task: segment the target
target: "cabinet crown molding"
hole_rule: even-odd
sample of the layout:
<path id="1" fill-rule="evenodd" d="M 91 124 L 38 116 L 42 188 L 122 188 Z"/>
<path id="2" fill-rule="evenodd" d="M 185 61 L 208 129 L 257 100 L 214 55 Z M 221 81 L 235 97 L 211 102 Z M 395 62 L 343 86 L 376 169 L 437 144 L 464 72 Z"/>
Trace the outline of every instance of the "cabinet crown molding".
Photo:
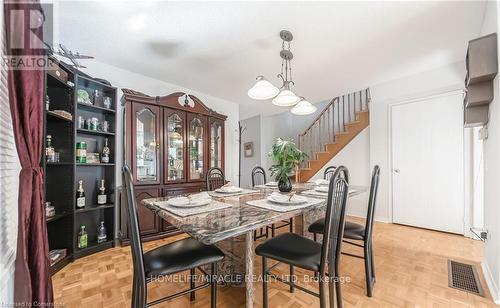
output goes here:
<path id="1" fill-rule="evenodd" d="M 200 99 L 193 95 L 182 92 L 175 92 L 165 96 L 156 96 L 154 97 L 132 89 L 122 88 L 122 91 L 124 95 L 126 102 L 137 102 L 156 105 L 161 106 L 165 106 L 171 108 L 199 114 L 205 115 L 223 120 L 227 120 L 227 116 L 222 114 L 218 113 L 205 105 Z M 187 95 L 194 105 L 187 104 L 181 105 L 179 101 L 180 98 Z"/>

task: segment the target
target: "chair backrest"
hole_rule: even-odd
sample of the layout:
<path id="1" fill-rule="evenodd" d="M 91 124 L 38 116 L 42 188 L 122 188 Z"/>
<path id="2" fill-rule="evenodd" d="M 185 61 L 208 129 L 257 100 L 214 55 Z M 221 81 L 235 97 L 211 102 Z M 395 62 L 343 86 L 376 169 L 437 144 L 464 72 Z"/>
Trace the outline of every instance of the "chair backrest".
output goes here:
<path id="1" fill-rule="evenodd" d="M 207 191 L 212 191 L 221 187 L 226 184 L 224 172 L 219 168 L 217 167 L 213 167 L 209 169 L 207 173 L 206 180 Z"/>
<path id="2" fill-rule="evenodd" d="M 326 180 L 330 180 L 334 173 L 337 167 L 335 166 L 330 166 L 326 168 L 324 172 L 324 179 Z"/>
<path id="3" fill-rule="evenodd" d="M 134 187 L 132 183 L 132 174 L 127 164 L 122 167 L 122 174 L 126 192 L 127 202 L 127 210 L 129 221 L 129 231 L 131 247 L 134 275 L 134 280 L 138 282 L 139 292 L 145 292 L 146 283 L 143 256 L 142 243 L 140 233 Z M 139 298 L 143 298 L 140 295 Z"/>
<path id="4" fill-rule="evenodd" d="M 370 242 L 372 233 L 374 217 L 376 200 L 377 196 L 379 181 L 380 173 L 380 169 L 378 165 L 375 165 L 372 174 L 371 182 L 370 187 L 370 193 L 368 203 L 368 210 L 365 228 L 365 239 Z"/>
<path id="5" fill-rule="evenodd" d="M 257 185 L 262 185 L 266 184 L 266 175 L 265 171 L 262 167 L 258 166 L 257 166 L 255 167 L 254 167 L 251 174 L 252 180 L 252 187 L 254 187 Z"/>
<path id="6" fill-rule="evenodd" d="M 325 220 L 325 226 L 322 244 L 320 271 L 323 275 L 327 270 L 329 263 L 330 265 L 329 272 L 331 272 L 335 264 L 340 259 L 342 239 L 344 232 L 346 208 L 349 185 L 349 172 L 345 166 L 338 166 L 330 180 Z"/>

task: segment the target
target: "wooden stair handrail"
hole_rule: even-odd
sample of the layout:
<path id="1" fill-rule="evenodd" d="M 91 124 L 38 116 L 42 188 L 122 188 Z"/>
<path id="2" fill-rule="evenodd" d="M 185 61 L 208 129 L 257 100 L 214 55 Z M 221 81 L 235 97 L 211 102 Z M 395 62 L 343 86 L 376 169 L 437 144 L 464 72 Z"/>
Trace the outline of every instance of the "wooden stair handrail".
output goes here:
<path id="1" fill-rule="evenodd" d="M 313 127 L 315 123 L 319 121 L 322 116 L 329 108 L 329 107 L 335 103 L 335 101 L 340 99 L 340 97 L 336 96 L 338 97 L 333 98 L 329 103 L 315 119 L 307 129 L 301 134 L 299 134 L 299 136 L 303 136 Z"/>

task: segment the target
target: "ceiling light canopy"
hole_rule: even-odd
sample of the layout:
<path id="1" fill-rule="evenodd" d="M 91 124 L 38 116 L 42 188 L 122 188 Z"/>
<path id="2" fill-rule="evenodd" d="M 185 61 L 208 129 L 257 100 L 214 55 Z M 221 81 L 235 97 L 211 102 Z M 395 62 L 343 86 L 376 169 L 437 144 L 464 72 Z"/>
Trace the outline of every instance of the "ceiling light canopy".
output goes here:
<path id="1" fill-rule="evenodd" d="M 261 75 L 256 78 L 257 80 L 256 84 L 250 89 L 248 91 L 248 96 L 253 99 L 258 100 L 265 100 L 270 99 L 276 96 L 280 91 L 280 90 L 264 78 L 265 77 Z"/>
<path id="2" fill-rule="evenodd" d="M 308 115 L 313 113 L 317 111 L 317 107 L 313 105 L 308 101 L 304 98 L 302 97 L 298 103 L 291 109 L 291 113 L 297 115 Z"/>
<path id="3" fill-rule="evenodd" d="M 285 30 L 283 30 L 279 33 L 282 40 L 282 49 L 280 52 L 280 56 L 282 60 L 281 67 L 281 72 L 276 76 L 282 80 L 282 86 L 279 88 L 275 86 L 267 80 L 261 75 L 257 77 L 257 81 L 253 87 L 248 92 L 249 97 L 256 100 L 263 100 L 272 99 L 272 103 L 277 106 L 288 107 L 293 106 L 300 102 L 304 102 L 296 114 L 310 114 L 302 112 L 309 112 L 313 107 L 315 112 L 317 107 L 315 107 L 304 99 L 296 95 L 291 89 L 294 84 L 292 77 L 291 61 L 293 58 L 293 54 L 290 49 L 290 43 L 293 38 L 292 32 Z"/>

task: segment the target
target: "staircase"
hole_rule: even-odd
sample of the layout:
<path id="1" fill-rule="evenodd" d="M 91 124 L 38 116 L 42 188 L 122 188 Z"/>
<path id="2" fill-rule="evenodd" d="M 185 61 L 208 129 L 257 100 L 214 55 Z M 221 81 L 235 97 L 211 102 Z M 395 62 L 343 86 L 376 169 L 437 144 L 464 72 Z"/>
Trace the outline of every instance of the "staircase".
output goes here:
<path id="1" fill-rule="evenodd" d="M 309 159 L 303 163 L 300 169 L 298 178 L 301 183 L 307 182 L 310 179 L 364 129 L 369 125 L 369 114 L 370 92 L 368 88 L 367 89 L 336 97 L 327 105 L 321 113 L 307 129 L 303 133 L 298 136 L 298 140 L 299 148 L 308 155 Z"/>

